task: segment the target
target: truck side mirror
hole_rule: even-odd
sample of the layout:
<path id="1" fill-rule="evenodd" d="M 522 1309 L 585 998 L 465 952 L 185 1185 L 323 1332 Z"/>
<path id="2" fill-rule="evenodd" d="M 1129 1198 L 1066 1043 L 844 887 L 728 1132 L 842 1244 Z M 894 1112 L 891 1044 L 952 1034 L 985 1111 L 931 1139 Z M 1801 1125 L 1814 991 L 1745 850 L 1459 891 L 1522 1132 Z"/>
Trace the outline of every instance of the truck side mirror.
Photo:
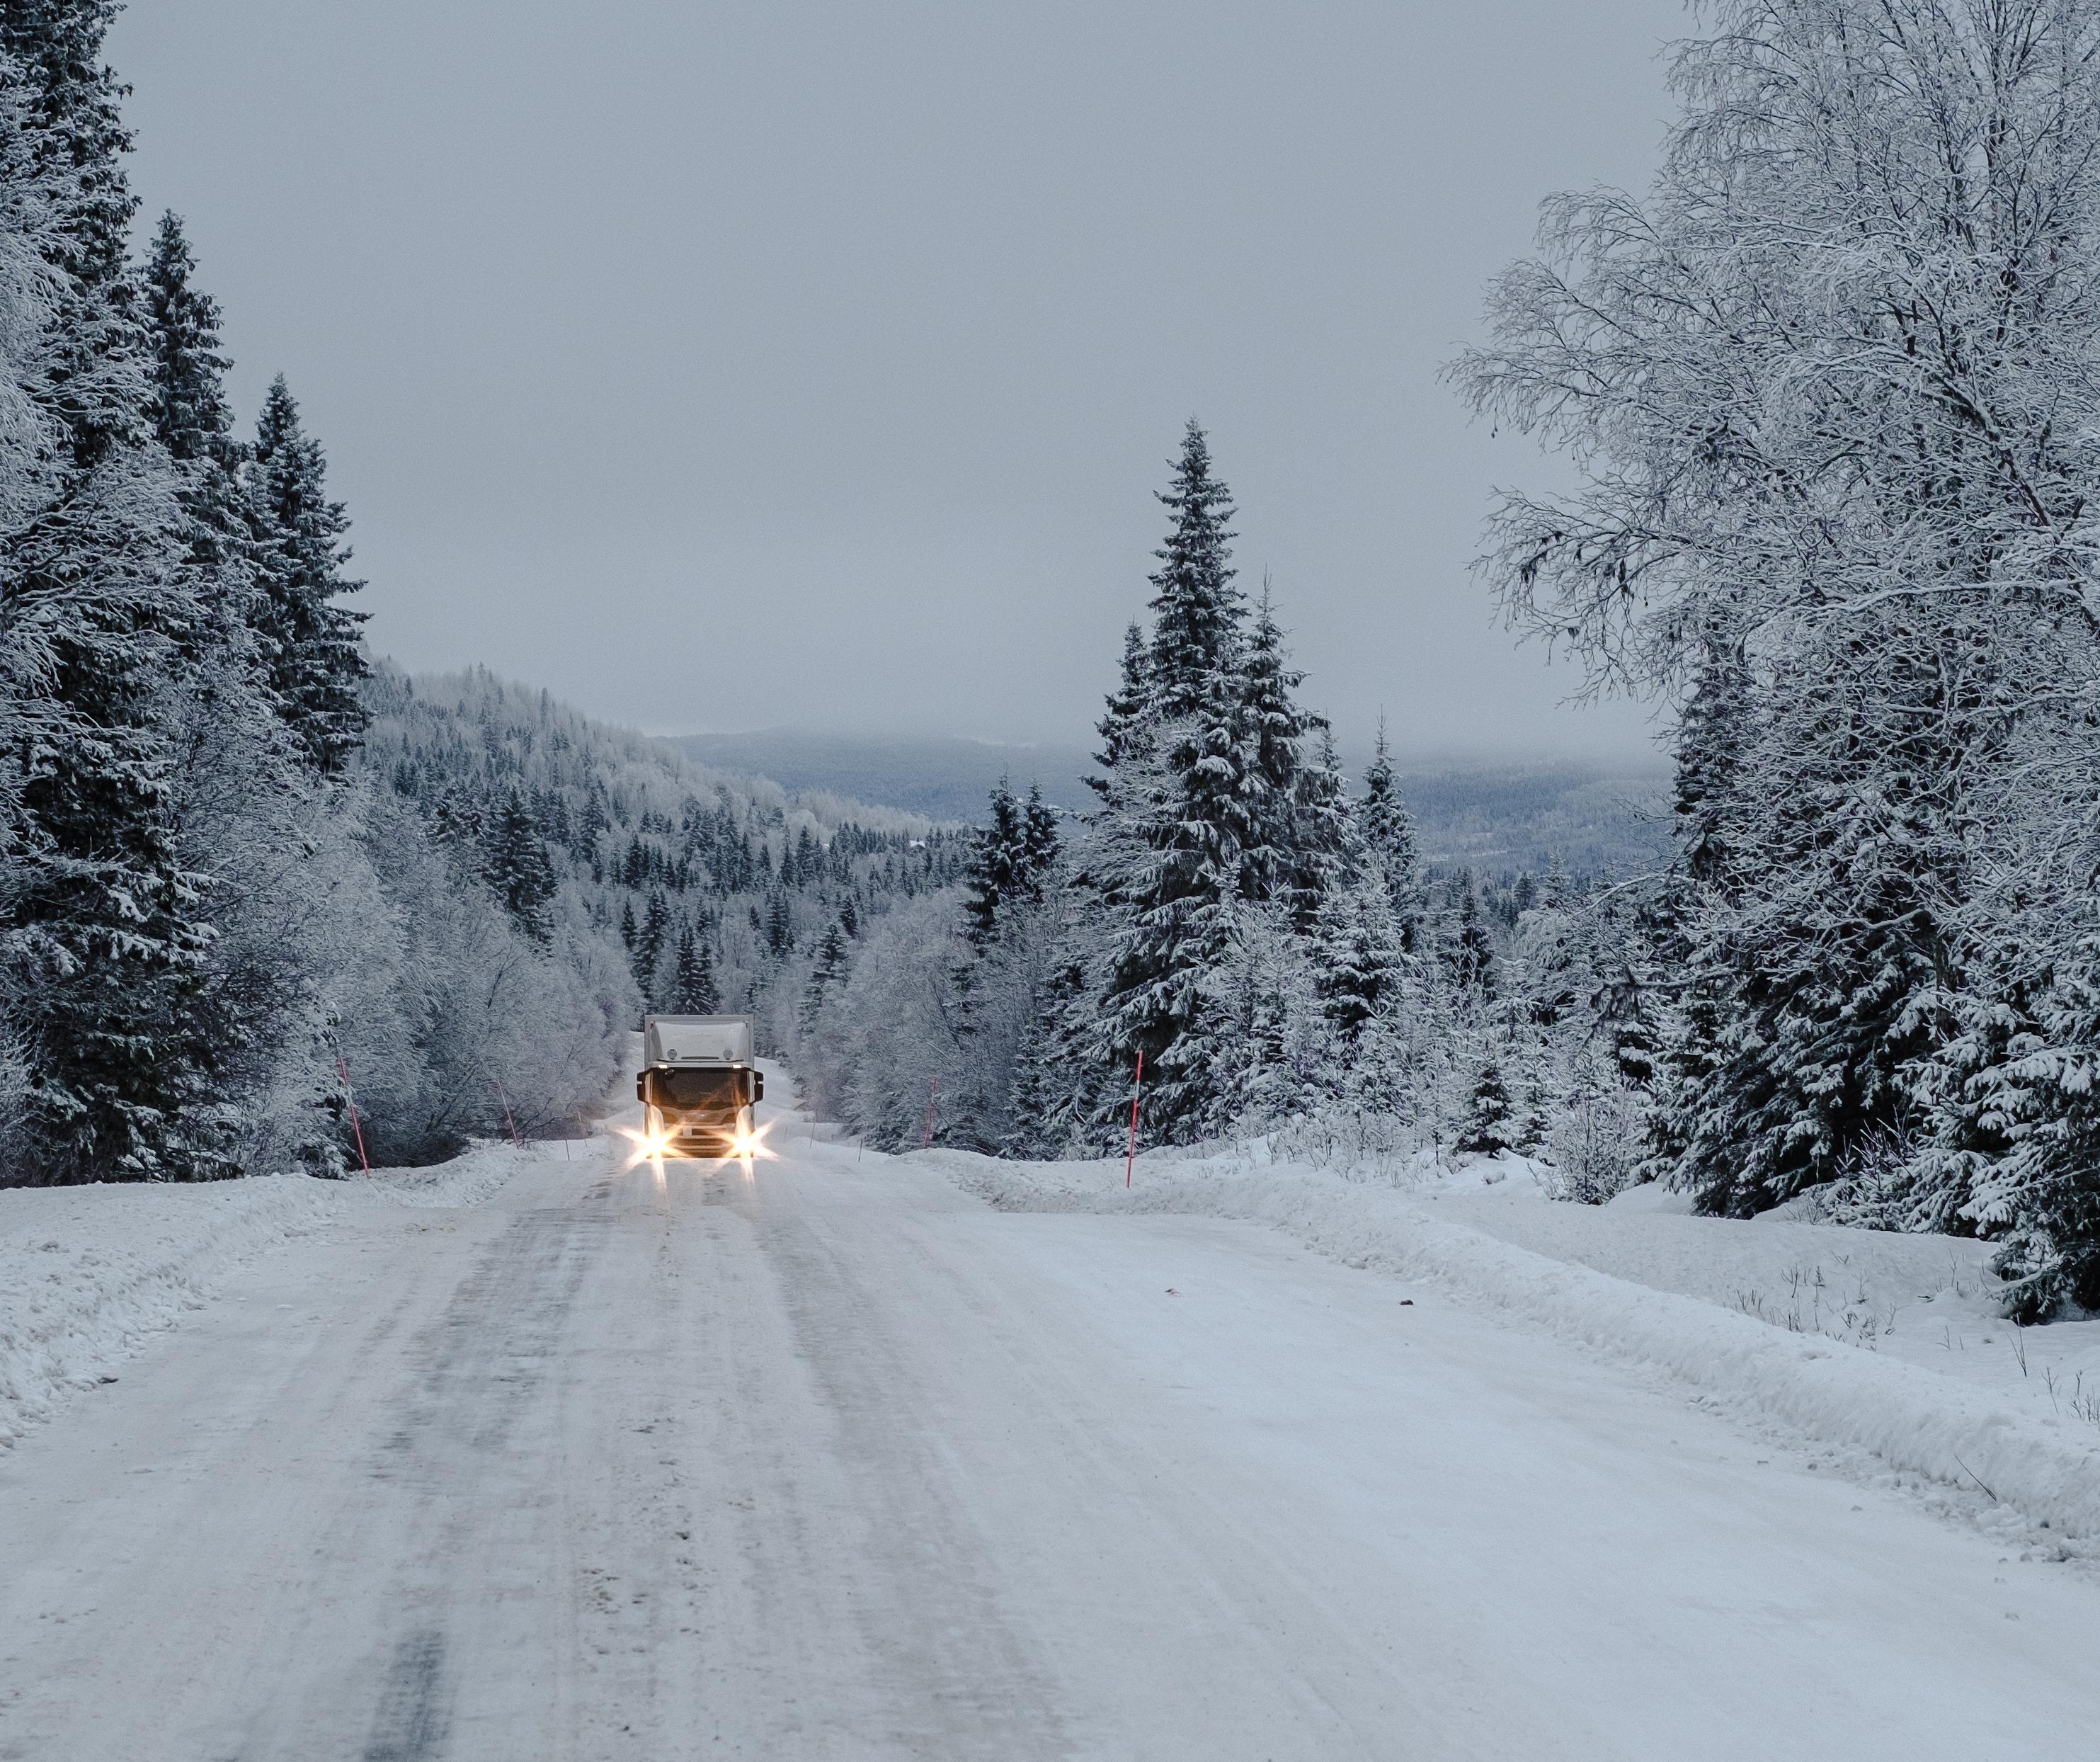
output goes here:
<path id="1" fill-rule="evenodd" d="M 765 1090 L 765 1084 L 762 1072 L 754 1071 L 752 1074 L 753 1084 L 752 1098 L 754 1103 L 763 1099 Z"/>
<path id="2" fill-rule="evenodd" d="M 647 1102 L 647 1076 L 645 1073 L 638 1073 L 636 1080 L 638 1100 Z"/>

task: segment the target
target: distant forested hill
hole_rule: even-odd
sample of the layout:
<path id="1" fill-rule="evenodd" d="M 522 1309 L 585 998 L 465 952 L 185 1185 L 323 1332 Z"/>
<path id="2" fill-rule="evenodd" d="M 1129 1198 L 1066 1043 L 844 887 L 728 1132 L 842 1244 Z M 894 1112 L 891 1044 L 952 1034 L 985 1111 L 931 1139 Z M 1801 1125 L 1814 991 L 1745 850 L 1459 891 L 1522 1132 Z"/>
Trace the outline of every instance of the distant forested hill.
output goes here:
<path id="1" fill-rule="evenodd" d="M 859 736 L 803 732 L 783 729 L 731 734 L 701 734 L 669 738 L 664 743 L 701 763 L 725 771 L 767 777 L 791 795 L 818 789 L 862 802 L 877 802 L 945 822 L 975 822 L 982 817 L 989 795 L 1004 775 L 1024 793 L 1030 782 L 1039 782 L 1046 802 L 1083 811 L 1095 799 L 1080 779 L 1097 768 L 1081 746 L 1002 745 L 952 737 Z"/>
<path id="2" fill-rule="evenodd" d="M 1657 868 L 1667 859 L 1669 778 L 1661 768 L 1607 767 L 1573 761 L 1542 760 L 1527 763 L 1463 763 L 1403 770 L 1400 780 L 1407 806 L 1414 815 L 1424 860 L 1434 868 L 1468 867 L 1486 873 L 1545 871 L 1555 852 L 1570 872 L 1626 877 Z"/>
<path id="3" fill-rule="evenodd" d="M 1653 868 L 1664 859 L 1667 778 L 1660 766 L 1604 765 L 1573 760 L 1418 761 L 1401 769 L 1401 782 L 1431 865 L 1542 873 L 1556 850 L 1570 872 L 1627 874 Z M 792 795 L 818 789 L 862 802 L 879 802 L 942 821 L 980 823 L 988 797 L 1004 775 L 1018 792 L 1039 780 L 1047 802 L 1085 812 L 1097 804 L 1082 779 L 1099 771 L 1085 747 L 996 744 L 954 738 L 855 736 L 777 731 L 678 736 L 664 743 L 704 764 L 731 773 L 763 775 Z M 1350 775 L 1361 775 L 1368 753 L 1344 754 Z"/>

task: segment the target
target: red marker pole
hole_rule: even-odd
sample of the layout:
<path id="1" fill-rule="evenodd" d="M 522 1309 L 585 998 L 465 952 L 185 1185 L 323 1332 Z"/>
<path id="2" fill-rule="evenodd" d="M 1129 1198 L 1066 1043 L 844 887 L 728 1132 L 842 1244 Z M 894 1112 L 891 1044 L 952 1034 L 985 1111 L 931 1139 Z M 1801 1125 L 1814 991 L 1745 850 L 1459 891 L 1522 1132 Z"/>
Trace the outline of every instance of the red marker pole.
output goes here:
<path id="1" fill-rule="evenodd" d="M 352 1094 L 345 1059 L 338 1051 L 338 1067 L 344 1089 L 346 1102 L 349 1111 L 363 1171 L 368 1177 L 371 1171 L 361 1133 L 361 1127 Z"/>
<path id="2" fill-rule="evenodd" d="M 522 1149 L 522 1142 L 508 1099 L 507 1093 L 500 1080 L 491 1073 L 492 1081 L 497 1089 L 505 1113 L 507 1126 L 513 1138 L 514 1146 Z"/>
<path id="3" fill-rule="evenodd" d="M 1130 1188 L 1134 1165 L 1135 1143 L 1136 1135 L 1144 1055 L 1140 1049 L 1137 1057 L 1129 1133 L 1128 1151 L 1127 1156 L 1126 1186 Z"/>

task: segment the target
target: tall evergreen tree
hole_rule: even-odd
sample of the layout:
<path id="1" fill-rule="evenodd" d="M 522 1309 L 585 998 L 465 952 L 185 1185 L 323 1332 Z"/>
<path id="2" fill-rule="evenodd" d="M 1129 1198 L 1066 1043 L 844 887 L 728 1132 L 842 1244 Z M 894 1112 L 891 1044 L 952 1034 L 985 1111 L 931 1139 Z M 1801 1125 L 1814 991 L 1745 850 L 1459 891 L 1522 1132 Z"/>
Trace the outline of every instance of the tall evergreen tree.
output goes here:
<path id="1" fill-rule="evenodd" d="M 485 872 L 489 886 L 519 926 L 534 940 L 544 945 L 551 940 L 553 927 L 549 908 L 558 888 L 554 868 L 521 792 L 514 786 L 491 828 Z"/>
<path id="2" fill-rule="evenodd" d="M 1299 929 L 1310 929 L 1326 893 L 1338 877 L 1348 834 L 1345 806 L 1326 721 L 1301 708 L 1295 696 L 1305 675 L 1288 665 L 1266 582 L 1251 632 L 1240 656 L 1240 719 L 1249 753 L 1242 781 L 1250 823 L 1241 857 L 1239 897 L 1250 900 L 1279 899 L 1289 907 Z M 1321 738 L 1317 758 L 1308 763 L 1304 743 L 1316 734 Z"/>
<path id="3" fill-rule="evenodd" d="M 157 437 L 178 464 L 214 463 L 228 470 L 240 463 L 244 452 L 232 436 L 232 414 L 223 392 L 223 376 L 232 364 L 219 354 L 221 315 L 216 301 L 191 285 L 196 263 L 179 218 L 170 210 L 160 220 L 143 277 L 143 316 L 148 340 L 150 386 L 149 413 Z"/>
<path id="4" fill-rule="evenodd" d="M 1190 1133 L 1213 1110 L 1219 1072 L 1202 984 L 1225 963 L 1250 850 L 1262 850 L 1249 797 L 1254 755 L 1239 672 L 1244 648 L 1243 603 L 1229 564 L 1230 492 L 1211 474 L 1207 437 L 1191 420 L 1171 487 L 1159 496 L 1173 521 L 1153 583 L 1154 624 L 1144 669 L 1144 713 L 1124 723 L 1112 700 L 1110 719 L 1122 759 L 1106 779 L 1096 823 L 1097 854 L 1086 872 L 1101 887 L 1113 942 L 1099 1028 L 1103 1062 L 1116 1074 L 1141 1050 L 1156 1080 L 1152 1117 L 1167 1133 Z"/>
<path id="5" fill-rule="evenodd" d="M 792 905 L 785 886 L 776 885 L 770 890 L 770 899 L 764 924 L 764 933 L 767 950 L 775 960 L 783 959 L 794 949 L 795 943 Z"/>
<path id="6" fill-rule="evenodd" d="M 1198 422 L 1189 420 L 1172 485 L 1157 496 L 1174 521 L 1167 544 L 1156 554 L 1162 567 L 1152 577 L 1154 622 L 1144 673 L 1145 719 L 1154 723 L 1193 722 L 1199 726 L 1229 719 L 1227 711 L 1236 695 L 1227 689 L 1236 672 L 1244 641 L 1244 599 L 1230 566 L 1233 506 L 1227 486 L 1212 475 L 1207 439 Z"/>
<path id="7" fill-rule="evenodd" d="M 1191 421 L 1171 488 L 1159 497 L 1172 520 L 1152 582 L 1154 625 L 1148 646 L 1127 642 L 1121 682 L 1101 727 L 1109 775 L 1095 784 L 1103 799 L 1074 879 L 1092 903 L 1071 916 L 1072 934 L 1097 935 L 1096 980 L 1074 1014 L 1102 1078 L 1100 1120 L 1114 1112 L 1124 1068 L 1143 1052 L 1155 1126 L 1183 1138 L 1217 1124 L 1232 1109 L 1249 1010 L 1226 1004 L 1228 966 L 1241 974 L 1237 996 L 1244 1005 L 1254 968 L 1277 965 L 1247 952 L 1272 938 L 1264 907 L 1284 904 L 1299 930 L 1308 930 L 1348 844 L 1346 803 L 1326 742 L 1308 763 L 1304 743 L 1326 726 L 1295 702 L 1302 675 L 1289 667 L 1267 595 L 1251 631 L 1230 562 L 1230 492 L 1213 474 L 1207 438 Z"/>
<path id="8" fill-rule="evenodd" d="M 1366 855 L 1378 864 L 1388 890 L 1391 912 L 1404 949 L 1410 954 L 1417 950 L 1425 906 L 1424 877 L 1412 816 L 1407 810 L 1391 759 L 1383 716 L 1379 722 L 1373 759 L 1364 775 L 1365 792 L 1355 810 L 1356 821 Z"/>
<path id="9" fill-rule="evenodd" d="M 971 854 L 964 870 L 964 937 L 977 949 L 986 947 L 996 937 L 999 907 L 1017 891 L 1018 867 L 1025 862 L 1023 813 L 1004 775 L 990 797 L 990 824 L 973 832 Z"/>
<path id="10" fill-rule="evenodd" d="M 280 701 L 286 722 L 315 769 L 326 774 L 339 771 L 366 722 L 357 688 L 368 671 L 360 647 L 359 630 L 366 615 L 333 603 L 336 596 L 357 591 L 364 584 L 342 576 L 351 553 L 340 541 L 349 524 L 343 503 L 329 501 L 324 492 L 325 461 L 319 442 L 303 434 L 297 408 L 281 374 L 273 382 L 262 413 L 246 478 L 256 536 L 258 574 L 255 617 L 270 682 Z"/>
<path id="11" fill-rule="evenodd" d="M 184 872 L 168 819 L 174 768 L 160 713 L 199 612 L 181 568 L 183 546 L 174 469 L 152 433 L 142 337 L 125 255 L 135 206 L 120 161 L 130 144 L 117 109 L 124 89 L 101 60 L 102 38 L 114 6 L 87 0 L 0 7 L 0 189 L 37 203 L 33 246 L 51 270 L 38 378 L 23 386 L 42 430 L 35 456 L 9 461 L 18 479 L 7 545 L 0 554 L 0 628 L 9 698 L 4 713 L 18 781 L 18 848 L 7 856 L 2 938 L 14 1031 L 30 1049 L 30 1149 L 20 1164 L 26 1179 L 193 1178 L 229 1172 L 230 1124 L 217 1093 L 217 1050 L 200 1001 L 210 936 L 196 880 Z"/>
<path id="12" fill-rule="evenodd" d="M 246 451 L 232 436 L 232 413 L 225 398 L 218 304 L 192 285 L 195 262 L 177 215 L 163 214 L 144 271 L 141 288 L 149 414 L 156 437 L 180 473 L 178 497 L 188 520 L 188 557 L 182 576 L 199 614 L 178 639 L 192 679 L 168 713 L 169 726 L 181 762 L 183 785 L 171 812 L 194 837 L 198 806 L 216 788 L 213 771 L 244 771 L 254 797 L 285 797 L 296 780 L 298 752 L 284 725 L 283 709 L 266 675 L 261 639 L 254 626 L 254 547 L 240 470 Z M 198 867 L 218 866 L 206 855 Z"/>
<path id="13" fill-rule="evenodd" d="M 844 983 L 848 975 L 849 961 L 848 941 L 842 926 L 835 920 L 820 940 L 801 1004 L 801 1019 L 805 1027 L 815 1020 L 830 990 Z"/>
<path id="14" fill-rule="evenodd" d="M 90 468 L 111 453 L 135 448 L 145 425 L 138 367 L 142 348 L 129 269 L 130 227 L 138 205 L 121 162 L 133 144 L 118 108 L 129 90 L 102 60 L 104 34 L 118 10 L 117 0 L 12 0 L 0 9 L 0 53 L 15 59 L 26 104 L 11 145 L 20 157 L 9 181 L 27 177 L 55 198 L 54 223 L 42 240 L 46 259 L 60 275 L 51 334 L 56 356 L 44 395 L 65 428 L 76 466 Z"/>
<path id="15" fill-rule="evenodd" d="M 711 942 L 704 925 L 697 929 L 689 925 L 681 932 L 674 981 L 673 1008 L 680 1013 L 709 1015 L 717 1013 L 721 1006 L 719 986 L 715 975 Z"/>
<path id="16" fill-rule="evenodd" d="M 1096 726 L 1103 744 L 1096 761 L 1111 772 L 1132 755 L 1134 745 L 1143 745 L 1151 713 L 1149 654 L 1143 627 L 1134 620 L 1127 628 L 1118 688 L 1107 700 L 1106 713 Z M 1105 778 L 1090 778 L 1087 783 L 1098 793 L 1105 795 L 1110 784 Z"/>
<path id="17" fill-rule="evenodd" d="M 1017 801 L 1004 776 L 990 797 L 990 824 L 975 832 L 964 872 L 965 938 L 981 952 L 999 937 L 1001 909 L 1040 902 L 1044 878 L 1057 855 L 1059 846 L 1056 815 L 1042 802 L 1039 785 L 1032 784 L 1026 802 Z"/>
<path id="18" fill-rule="evenodd" d="M 657 975 L 670 938 L 671 916 L 668 904 L 660 890 L 651 890 L 643 922 L 632 945 L 631 962 L 634 979 L 646 1001 L 653 1004 L 657 996 Z"/>

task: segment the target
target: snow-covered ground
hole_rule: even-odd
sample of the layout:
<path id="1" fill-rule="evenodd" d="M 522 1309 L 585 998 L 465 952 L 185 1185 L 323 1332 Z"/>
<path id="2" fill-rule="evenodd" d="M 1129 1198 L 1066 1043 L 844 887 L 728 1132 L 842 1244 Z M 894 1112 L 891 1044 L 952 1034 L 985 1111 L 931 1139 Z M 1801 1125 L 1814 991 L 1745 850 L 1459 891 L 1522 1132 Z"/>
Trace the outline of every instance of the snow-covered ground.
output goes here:
<path id="1" fill-rule="evenodd" d="M 1431 1163 L 1375 1182 L 1271 1159 L 1258 1144 L 1206 1156 L 1167 1156 L 1057 1164 L 1016 1164 L 938 1150 L 920 1157 L 1004 1210 L 1207 1214 L 1277 1226 L 1346 1264 L 1431 1279 L 1487 1310 L 1515 1314 L 1604 1353 L 1657 1367 L 1714 1400 L 1764 1414 L 1811 1442 L 1864 1453 L 1854 1471 L 1890 1484 L 1921 1475 L 2022 1549 L 2065 1558 L 2100 1558 L 2100 1321 L 2017 1329 L 1996 1314 L 1987 1243 L 1807 1223 L 1779 1213 L 1748 1221 L 1693 1217 L 1688 1199 L 1644 1186 L 1595 1208 L 1551 1199 L 1551 1172 L 1510 1155 L 1448 1170 Z"/>
<path id="2" fill-rule="evenodd" d="M 1789 1225 L 1718 1226 L 1621 1206 L 1604 1215 L 1458 1185 L 1401 1195 L 1296 1170 L 1141 1161 L 1127 1216 L 1119 1167 L 1012 1167 L 945 1155 L 891 1159 L 783 1125 L 757 1168 L 626 1166 L 616 1145 L 483 1149 L 447 1169 L 368 1182 L 0 1195 L 7 1314 L 45 1261 L 68 1256 L 77 1325 L 42 1309 L 44 1404 L 0 1462 L 0 1758 L 546 1757 L 1664 1758 L 2053 1758 L 2080 1752 L 2100 1716 L 2089 1655 L 2100 1585 L 2025 1508 L 1915 1474 L 1877 1486 L 1873 1459 L 1764 1405 L 1767 1345 L 1853 1396 L 1852 1363 L 1963 1402 L 1996 1402 L 2022 1437 L 2055 1436 L 1999 1391 L 1865 1349 L 1745 1317 L 1727 1287 L 1793 1252 Z M 1606 1323 L 1720 1343 L 1723 1393 Z M 1914 1265 L 1888 1261 L 1870 1277 L 1926 1288 Z M 1702 1242 L 1740 1258 L 1702 1274 Z"/>
<path id="3" fill-rule="evenodd" d="M 13 1442 L 29 1425 L 52 1414 L 70 1394 L 117 1381 L 120 1366 L 143 1345 L 203 1305 L 226 1274 L 271 1248 L 325 1225 L 346 1205 L 455 1207 L 484 1198 L 517 1171 L 518 1152 L 490 1144 L 436 1168 L 383 1171 L 343 1184 L 285 1176 L 193 1186 L 117 1184 L 0 1191 L 0 1447 Z"/>
<path id="4" fill-rule="evenodd" d="M 335 1184 L 285 1177 L 183 1187 L 106 1185 L 0 1192 L 0 1446 L 11 1443 L 33 1422 L 50 1415 L 69 1394 L 116 1381 L 118 1367 L 145 1341 L 201 1305 L 218 1277 L 255 1255 L 312 1229 L 331 1215 L 342 1190 Z"/>

